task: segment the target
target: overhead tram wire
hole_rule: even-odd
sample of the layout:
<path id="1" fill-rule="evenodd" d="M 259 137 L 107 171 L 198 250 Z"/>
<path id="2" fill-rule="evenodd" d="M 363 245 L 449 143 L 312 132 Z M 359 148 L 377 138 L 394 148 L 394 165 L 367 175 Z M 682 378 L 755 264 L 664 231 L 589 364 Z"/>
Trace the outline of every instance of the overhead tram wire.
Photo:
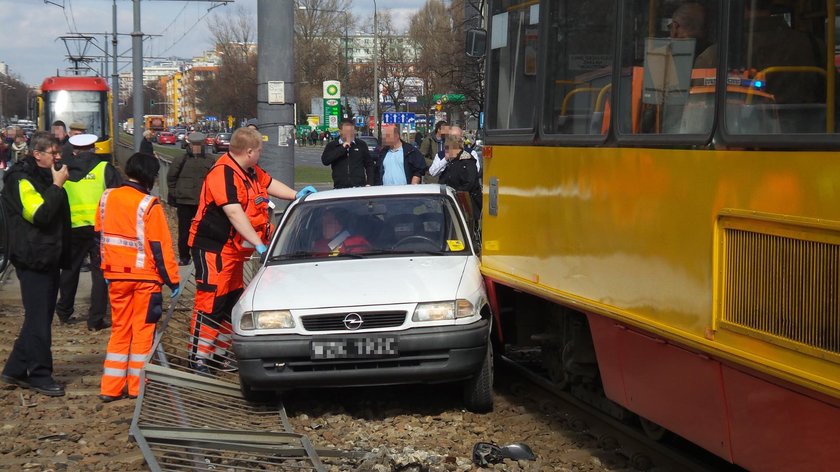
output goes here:
<path id="1" fill-rule="evenodd" d="M 72 6 L 72 0 L 66 0 L 66 3 L 68 7 L 66 10 L 65 8 L 65 14 L 68 9 L 69 9 L 70 13 L 70 20 L 71 18 L 73 25 L 73 29 L 70 31 L 76 32 L 78 31 Z"/>
<path id="2" fill-rule="evenodd" d="M 168 47 L 159 53 L 159 55 L 163 55 L 175 46 L 189 34 L 190 34 L 197 25 L 206 18 L 213 9 L 220 6 L 224 6 L 232 2 L 225 1 L 223 2 L 212 2 L 216 4 L 207 9 L 207 10 L 195 23 L 185 30 L 185 32 Z"/>

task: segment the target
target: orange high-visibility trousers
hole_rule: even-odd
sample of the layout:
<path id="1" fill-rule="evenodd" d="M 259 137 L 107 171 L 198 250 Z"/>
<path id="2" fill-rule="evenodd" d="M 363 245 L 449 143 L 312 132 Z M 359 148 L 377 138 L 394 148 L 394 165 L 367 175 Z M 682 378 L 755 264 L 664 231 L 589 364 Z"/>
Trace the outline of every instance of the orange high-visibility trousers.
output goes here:
<path id="1" fill-rule="evenodd" d="M 140 374 L 153 343 L 155 331 L 155 324 L 162 314 L 162 297 L 159 283 L 154 282 L 138 281 L 115 281 L 110 282 L 109 294 L 112 311 L 112 330 L 108 345 L 101 384 L 101 394 L 111 396 L 121 396 L 126 388 L 128 395 L 139 396 Z"/>
<path id="2" fill-rule="evenodd" d="M 194 309 L 191 324 L 191 342 L 190 349 L 192 362 L 199 359 L 210 360 L 217 354 L 221 356 L 225 355 L 230 345 L 231 321 L 231 311 L 243 291 L 243 259 L 240 253 L 225 246 L 220 254 L 197 248 L 192 248 L 192 255 L 195 267 L 196 288 Z"/>

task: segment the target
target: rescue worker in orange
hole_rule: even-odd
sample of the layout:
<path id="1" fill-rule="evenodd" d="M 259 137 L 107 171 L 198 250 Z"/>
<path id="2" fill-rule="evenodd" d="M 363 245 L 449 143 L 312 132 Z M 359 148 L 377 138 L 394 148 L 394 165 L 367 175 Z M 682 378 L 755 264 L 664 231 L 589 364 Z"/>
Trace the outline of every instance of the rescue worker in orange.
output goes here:
<path id="1" fill-rule="evenodd" d="M 223 364 L 229 346 L 231 327 L 231 311 L 243 289 L 243 264 L 255 251 L 264 255 L 271 230 L 272 207 L 268 195 L 291 201 L 317 191 L 309 185 L 298 192 L 275 179 L 257 165 L 263 148 L 262 134 L 255 130 L 247 127 L 236 130 L 231 137 L 229 152 L 219 158 L 209 172 L 202 187 L 198 211 L 192 222 L 188 244 L 191 248 L 197 286 L 191 330 L 190 359 L 193 367 L 199 374 L 210 375 L 210 367 L 219 370 L 235 370 L 234 366 Z"/>
<path id="2" fill-rule="evenodd" d="M 134 399 L 139 393 L 141 370 L 152 346 L 156 324 L 162 313 L 161 285 L 165 284 L 171 289 L 173 299 L 180 291 L 178 268 L 173 249 L 171 237 L 162 206 L 157 198 L 149 194 L 160 168 L 159 162 L 152 156 L 136 152 L 128 160 L 124 171 L 129 180 L 118 188 L 106 190 L 102 196 L 96 216 L 95 229 L 100 232 L 103 274 L 109 285 L 109 293 L 112 310 L 112 332 L 108 344 L 99 397 L 104 403 L 120 399 L 127 395 Z"/>

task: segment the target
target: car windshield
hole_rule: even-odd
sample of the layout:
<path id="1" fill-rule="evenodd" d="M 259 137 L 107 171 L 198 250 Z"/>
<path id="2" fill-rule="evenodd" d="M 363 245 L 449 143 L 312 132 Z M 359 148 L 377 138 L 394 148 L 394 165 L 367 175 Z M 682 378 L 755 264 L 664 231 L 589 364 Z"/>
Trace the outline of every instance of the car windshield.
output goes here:
<path id="1" fill-rule="evenodd" d="M 469 255 L 470 247 L 454 201 L 442 195 L 415 195 L 411 196 L 385 196 L 381 197 L 305 202 L 293 208 L 280 230 L 277 243 L 268 259 L 273 262 L 342 256 L 356 258 L 399 255 Z"/>
<path id="2" fill-rule="evenodd" d="M 231 135 L 227 133 L 222 133 L 217 135 L 218 139 L 222 139 L 226 140 L 230 139 L 230 137 Z"/>

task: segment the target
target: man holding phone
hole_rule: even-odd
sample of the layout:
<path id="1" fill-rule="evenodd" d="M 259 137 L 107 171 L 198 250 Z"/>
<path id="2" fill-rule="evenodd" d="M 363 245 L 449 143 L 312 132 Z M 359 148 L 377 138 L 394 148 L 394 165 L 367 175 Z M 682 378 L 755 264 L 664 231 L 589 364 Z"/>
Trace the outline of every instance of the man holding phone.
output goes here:
<path id="1" fill-rule="evenodd" d="M 349 119 L 342 119 L 340 126 L 340 134 L 339 139 L 330 142 L 326 145 L 322 154 L 322 163 L 326 166 L 331 166 L 334 189 L 367 186 L 374 184 L 374 161 L 367 146 L 363 141 L 355 139 L 355 123 Z"/>
<path id="2" fill-rule="evenodd" d="M 68 169 L 60 164 L 60 152 L 58 140 L 48 132 L 41 131 L 34 134 L 31 141 L 33 152 L 9 169 L 2 195 L 11 238 L 11 260 L 19 280 L 25 313 L 24 323 L 0 377 L 4 383 L 34 390 L 47 396 L 64 396 L 65 388 L 54 380 L 51 347 L 51 327 L 59 286 L 60 269 L 70 267 L 70 213 L 67 195 L 63 187 L 69 176 Z"/>

